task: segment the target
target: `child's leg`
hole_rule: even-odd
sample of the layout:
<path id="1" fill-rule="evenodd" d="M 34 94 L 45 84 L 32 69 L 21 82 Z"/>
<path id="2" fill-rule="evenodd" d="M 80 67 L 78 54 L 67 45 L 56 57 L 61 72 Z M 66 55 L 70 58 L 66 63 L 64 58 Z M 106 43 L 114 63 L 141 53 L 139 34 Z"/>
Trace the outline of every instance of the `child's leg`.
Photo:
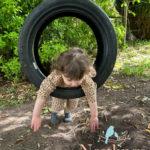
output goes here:
<path id="1" fill-rule="evenodd" d="M 67 122 L 72 122 L 71 110 L 72 112 L 76 107 L 77 109 L 78 104 L 78 100 L 80 99 L 75 98 L 77 99 L 71 99 L 67 100 L 65 111 L 65 116 L 64 121 Z"/>
<path id="2" fill-rule="evenodd" d="M 54 97 L 52 97 L 52 102 L 51 106 L 52 112 L 59 112 L 59 111 L 64 109 L 64 105 L 66 101 L 66 100 L 61 99 Z"/>
<path id="3" fill-rule="evenodd" d="M 60 110 L 64 109 L 64 106 L 65 100 L 60 99 L 58 98 L 52 97 L 52 103 L 51 110 L 52 108 L 51 119 L 51 123 L 53 124 L 57 124 L 58 122 L 58 118 L 57 114 Z"/>
<path id="4" fill-rule="evenodd" d="M 65 113 L 73 111 L 76 107 L 77 109 L 79 98 L 75 98 L 77 99 L 68 99 L 66 103 L 65 112 Z"/>

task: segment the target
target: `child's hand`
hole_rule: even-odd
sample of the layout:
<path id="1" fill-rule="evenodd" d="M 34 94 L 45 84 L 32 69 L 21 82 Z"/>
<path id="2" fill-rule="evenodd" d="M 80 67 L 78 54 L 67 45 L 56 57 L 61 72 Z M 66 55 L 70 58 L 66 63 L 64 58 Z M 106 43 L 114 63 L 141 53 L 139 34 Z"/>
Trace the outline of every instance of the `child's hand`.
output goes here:
<path id="1" fill-rule="evenodd" d="M 31 123 L 31 130 L 32 128 L 35 133 L 40 127 L 41 125 L 41 117 L 40 116 L 38 117 L 34 117 L 33 115 Z"/>
<path id="2" fill-rule="evenodd" d="M 91 132 L 95 132 L 97 128 L 98 130 L 99 127 L 99 122 L 98 117 L 91 117 L 90 120 L 90 126 Z"/>

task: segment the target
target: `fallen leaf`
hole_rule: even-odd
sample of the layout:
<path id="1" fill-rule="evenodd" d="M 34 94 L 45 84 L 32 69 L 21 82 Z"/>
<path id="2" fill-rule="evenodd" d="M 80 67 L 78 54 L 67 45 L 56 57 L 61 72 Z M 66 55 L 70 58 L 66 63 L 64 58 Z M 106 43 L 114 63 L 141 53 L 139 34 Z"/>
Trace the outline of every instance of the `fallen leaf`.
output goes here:
<path id="1" fill-rule="evenodd" d="M 85 146 L 82 144 L 79 145 L 81 146 L 83 150 L 87 150 Z"/>
<path id="2" fill-rule="evenodd" d="M 145 129 L 146 132 L 150 133 L 150 129 Z"/>
<path id="3" fill-rule="evenodd" d="M 37 144 L 38 148 L 40 148 L 40 143 Z"/>
<path id="4" fill-rule="evenodd" d="M 0 116 L 0 118 L 5 118 L 9 116 L 8 114 L 4 114 Z"/>
<path id="5" fill-rule="evenodd" d="M 15 143 L 16 144 L 18 144 L 22 142 L 23 141 L 25 140 L 23 139 L 17 139 Z"/>
<path id="6" fill-rule="evenodd" d="M 91 150 L 92 144 L 88 144 L 90 150 Z"/>
<path id="7" fill-rule="evenodd" d="M 150 122 L 148 125 L 148 129 L 150 129 Z"/>
<path id="8" fill-rule="evenodd" d="M 137 101 L 140 97 L 141 96 L 136 96 L 135 98 Z"/>
<path id="9" fill-rule="evenodd" d="M 50 136 L 42 134 L 41 136 L 44 138 L 48 138 Z"/>
<path id="10" fill-rule="evenodd" d="M 48 124 L 45 124 L 43 127 L 47 128 L 52 129 Z"/>

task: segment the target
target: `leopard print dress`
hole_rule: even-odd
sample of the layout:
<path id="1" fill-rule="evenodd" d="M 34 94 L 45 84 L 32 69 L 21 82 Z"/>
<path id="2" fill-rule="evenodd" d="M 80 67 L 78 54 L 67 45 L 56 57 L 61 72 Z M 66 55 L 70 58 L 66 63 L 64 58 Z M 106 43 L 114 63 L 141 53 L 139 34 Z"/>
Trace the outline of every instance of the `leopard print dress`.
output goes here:
<path id="1" fill-rule="evenodd" d="M 42 82 L 38 91 L 37 92 L 37 98 L 44 99 L 48 99 L 51 92 L 53 92 L 56 88 L 57 86 L 62 87 L 66 87 L 66 86 L 63 81 L 62 75 L 59 71 L 55 70 L 53 70 L 50 75 L 45 78 Z M 84 78 L 81 84 L 81 86 L 85 94 L 85 98 L 87 99 L 89 105 L 97 101 L 96 93 L 97 89 L 97 85 L 96 84 L 92 79 L 96 74 L 96 72 L 94 68 L 92 68 L 89 74 L 84 76 Z M 62 99 L 64 100 L 54 97 L 52 97 L 52 104 L 51 108 L 53 112 L 57 112 L 63 109 L 64 109 L 65 112 L 70 112 L 74 110 L 78 105 L 79 98 L 73 99 Z"/>

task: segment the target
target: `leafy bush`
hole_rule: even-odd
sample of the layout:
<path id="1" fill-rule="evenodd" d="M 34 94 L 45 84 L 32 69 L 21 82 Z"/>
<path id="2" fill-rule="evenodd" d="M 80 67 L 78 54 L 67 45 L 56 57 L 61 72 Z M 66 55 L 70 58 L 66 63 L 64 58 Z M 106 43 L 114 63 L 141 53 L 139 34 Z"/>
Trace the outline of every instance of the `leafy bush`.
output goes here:
<path id="1" fill-rule="evenodd" d="M 40 1 L 41 0 L 25 0 L 27 1 L 21 0 L 5 0 L 0 2 L 0 46 L 0 73 L 4 74 L 4 78 L 5 77 L 10 80 L 15 80 L 20 78 L 20 65 L 18 59 L 18 42 L 19 32 L 22 25 L 25 17 Z"/>
<path id="2" fill-rule="evenodd" d="M 5 0 L 0 2 L 0 62 L 0 73 L 4 75 L 4 77 L 10 80 L 16 80 L 20 78 L 21 71 L 20 66 L 18 59 L 18 41 L 19 33 L 24 21 L 26 16 L 31 12 L 33 8 L 37 6 L 42 0 Z M 70 47 L 77 46 L 87 50 L 88 54 L 92 55 L 92 57 L 95 57 L 97 47 L 95 38 L 93 33 L 90 29 L 86 24 L 86 23 L 74 17 L 64 17 L 55 20 L 45 29 L 41 37 L 40 42 L 39 53 L 41 61 L 44 65 L 47 65 L 54 61 L 55 58 L 63 51 Z M 107 0 L 103 0 L 101 1 L 97 0 L 93 0 L 93 2 L 102 7 L 106 13 L 110 16 L 117 16 L 118 14 L 115 9 L 113 1 Z M 124 29 L 121 23 L 115 19 L 111 19 L 118 37 L 119 45 L 123 44 Z"/>
<path id="3" fill-rule="evenodd" d="M 48 65 L 44 63 L 46 63 L 50 64 L 58 57 L 60 53 L 66 50 L 71 47 L 76 46 L 77 48 L 77 46 L 87 50 L 88 53 L 94 57 L 95 57 L 96 53 L 96 49 L 97 45 L 96 44 L 96 40 L 92 31 L 88 25 L 84 22 L 77 18 L 73 17 L 62 17 L 64 18 L 59 18 L 55 20 L 47 26 L 47 27 L 43 32 L 41 36 L 39 50 L 40 59 L 42 64 L 44 64 L 43 66 Z M 68 27 L 69 25 L 69 29 Z"/>
<path id="4" fill-rule="evenodd" d="M 54 61 L 56 57 L 57 58 L 59 55 L 59 54 L 67 49 L 67 45 L 66 47 L 65 45 L 60 43 L 57 41 L 53 42 L 55 41 L 47 41 L 49 42 L 44 42 L 41 47 L 39 54 L 41 57 L 41 63 L 45 63 L 50 61 L 48 60 Z"/>
<path id="5" fill-rule="evenodd" d="M 18 58 L 19 57 L 14 57 L 7 62 L 3 61 L 4 62 L 1 62 L 2 60 L 0 62 L 1 64 L 2 64 L 0 68 L 3 73 L 4 71 L 5 75 L 3 76 L 11 80 L 18 81 L 18 80 L 21 76 L 20 71 L 20 64 Z"/>

